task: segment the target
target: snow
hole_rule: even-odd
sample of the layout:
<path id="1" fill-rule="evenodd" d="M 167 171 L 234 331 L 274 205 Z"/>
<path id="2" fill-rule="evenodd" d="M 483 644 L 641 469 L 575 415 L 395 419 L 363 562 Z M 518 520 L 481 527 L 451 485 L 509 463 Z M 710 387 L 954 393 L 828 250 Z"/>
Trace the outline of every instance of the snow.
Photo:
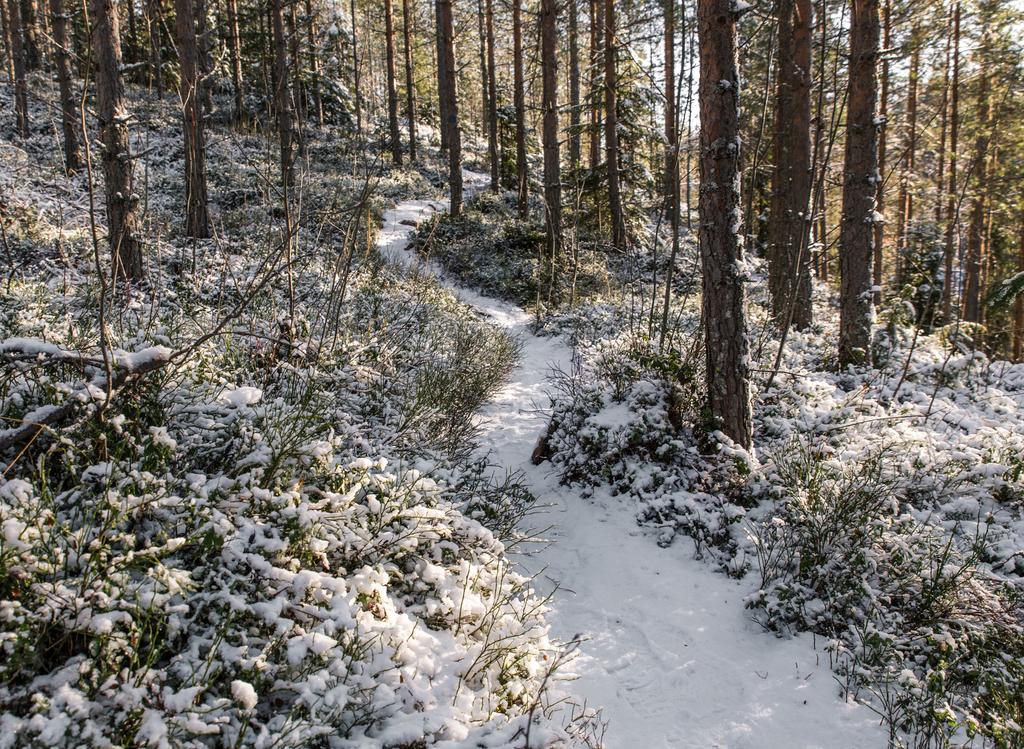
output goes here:
<path id="1" fill-rule="evenodd" d="M 486 317 L 517 335 L 523 343 L 522 360 L 500 393 L 482 411 L 481 442 L 499 471 L 520 470 L 545 511 L 533 520 L 546 530 L 550 543 L 532 554 L 520 553 L 518 563 L 555 594 L 550 620 L 553 635 L 566 642 L 582 636 L 581 654 L 572 667 L 578 676 L 572 691 L 590 707 L 600 709 L 609 726 L 605 738 L 608 749 L 691 747 L 771 748 L 776 747 L 837 749 L 886 745 L 886 734 L 868 707 L 842 703 L 828 660 L 808 635 L 782 640 L 764 631 L 747 615 L 743 599 L 755 588 L 754 575 L 740 582 L 713 571 L 681 543 L 665 549 L 636 525 L 631 500 L 600 493 L 586 500 L 574 489 L 560 485 L 547 465 L 532 466 L 530 453 L 547 426 L 545 389 L 552 368 L 568 369 L 573 355 L 564 339 L 531 335 L 531 317 L 522 309 L 452 284 L 434 263 L 424 263 L 406 246 L 409 227 L 444 207 L 434 201 L 410 200 L 385 213 L 378 249 L 395 262 L 433 274 Z M 487 177 L 466 171 L 466 193 L 481 189 Z M 612 421 L 622 414 L 607 413 Z"/>
<path id="2" fill-rule="evenodd" d="M 258 403 L 262 399 L 263 393 L 261 389 L 250 386 L 245 386 L 227 391 L 221 394 L 220 398 L 226 403 L 236 408 L 240 408 Z"/>
<path id="3" fill-rule="evenodd" d="M 231 690 L 232 696 L 239 704 L 244 709 L 248 710 L 253 708 L 258 703 L 257 695 L 253 687 L 250 683 L 240 680 L 233 680 L 231 683 Z"/>

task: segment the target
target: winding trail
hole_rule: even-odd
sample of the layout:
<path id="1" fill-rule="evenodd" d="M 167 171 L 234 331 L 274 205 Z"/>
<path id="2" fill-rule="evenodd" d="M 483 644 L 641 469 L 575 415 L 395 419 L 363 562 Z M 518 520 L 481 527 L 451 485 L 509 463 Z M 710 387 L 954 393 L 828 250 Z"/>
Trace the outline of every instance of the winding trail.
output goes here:
<path id="1" fill-rule="evenodd" d="M 409 200 L 386 212 L 377 248 L 388 258 L 432 273 L 487 318 L 521 338 L 523 358 L 503 389 L 482 411 L 482 445 L 502 467 L 523 472 L 533 492 L 547 508 L 533 523 L 547 527 L 551 544 L 520 562 L 528 573 L 539 573 L 539 586 L 559 587 L 550 618 L 552 634 L 565 641 L 581 633 L 586 639 L 573 669 L 580 675 L 571 690 L 591 707 L 599 708 L 608 724 L 605 738 L 608 749 L 810 749 L 868 749 L 887 745 L 876 716 L 862 705 L 842 703 L 825 652 L 815 650 L 811 637 L 778 639 L 751 621 L 742 603 L 754 582 L 733 580 L 692 559 L 692 547 L 681 541 L 663 550 L 637 526 L 630 500 L 599 493 L 586 500 L 557 482 L 548 465 L 532 466 L 529 456 L 547 421 L 539 409 L 547 404 L 545 389 L 551 367 L 567 368 L 572 352 L 563 339 L 532 336 L 529 315 L 522 309 L 450 283 L 435 264 L 425 264 L 407 247 L 409 228 L 444 206 L 434 200 Z M 480 189 L 487 177 L 466 171 L 467 190 Z"/>

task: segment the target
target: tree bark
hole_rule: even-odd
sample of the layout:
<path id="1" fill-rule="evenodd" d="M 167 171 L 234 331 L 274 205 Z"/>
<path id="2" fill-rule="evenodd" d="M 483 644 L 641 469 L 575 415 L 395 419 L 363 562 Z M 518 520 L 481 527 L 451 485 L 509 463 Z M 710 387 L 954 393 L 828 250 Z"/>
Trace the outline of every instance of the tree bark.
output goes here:
<path id="1" fill-rule="evenodd" d="M 302 76 L 302 61 L 298 20 L 296 10 L 295 0 L 282 0 L 285 4 L 284 15 L 287 45 L 290 58 L 290 71 L 292 78 L 290 97 L 292 108 L 292 129 L 294 146 L 298 155 L 305 153 L 305 127 L 307 116 L 307 109 L 306 88 Z"/>
<path id="2" fill-rule="evenodd" d="M 149 87 L 156 87 L 158 99 L 162 97 L 163 90 L 162 81 L 162 55 L 160 37 L 160 0 L 145 0 L 146 21 L 148 34 L 149 48 Z"/>
<path id="3" fill-rule="evenodd" d="M 206 177 L 205 142 L 198 63 L 199 54 L 192 0 L 175 0 L 176 32 L 181 74 L 180 95 L 183 114 L 185 154 L 186 220 L 186 234 L 191 237 L 206 238 L 210 236 Z"/>
<path id="4" fill-rule="evenodd" d="M 561 230 L 561 199 L 559 137 L 558 128 L 557 67 L 558 51 L 556 0 L 541 0 L 541 36 L 543 137 L 545 216 L 546 224 L 545 260 L 546 270 L 541 274 L 546 280 L 546 296 L 549 305 L 555 297 L 556 274 L 556 262 L 560 254 L 562 237 Z"/>
<path id="5" fill-rule="evenodd" d="M 448 64 L 446 58 L 448 51 L 444 43 L 443 24 L 441 4 L 442 0 L 435 0 L 436 46 L 437 59 L 438 107 L 440 122 L 440 144 L 442 152 L 446 152 L 449 148 L 449 131 L 448 127 L 449 115 L 448 111 L 447 78 Z"/>
<path id="6" fill-rule="evenodd" d="M 664 0 L 664 48 L 665 66 L 664 95 L 665 99 L 664 130 L 666 145 L 664 157 L 664 183 L 666 202 L 666 212 L 672 232 L 676 232 L 678 228 L 677 199 L 679 179 L 678 140 L 678 126 L 675 78 L 675 0 Z"/>
<path id="7" fill-rule="evenodd" d="M 478 53 L 479 58 L 481 107 L 480 112 L 480 133 L 482 137 L 488 137 L 489 130 L 488 123 L 489 111 L 488 72 L 484 0 L 477 0 L 477 19 L 479 48 Z"/>
<path id="8" fill-rule="evenodd" d="M 736 53 L 736 20 L 731 0 L 698 0 L 697 9 L 700 63 L 700 157 L 699 234 L 702 263 L 703 312 L 706 335 L 706 376 L 710 412 L 720 429 L 733 441 L 746 449 L 752 445 L 752 422 L 748 375 L 748 345 L 746 332 L 744 279 L 741 268 L 742 252 L 738 234 L 740 223 L 739 166 L 738 76 Z"/>
<path id="9" fill-rule="evenodd" d="M 972 202 L 971 219 L 968 232 L 966 266 L 964 274 L 963 319 L 969 322 L 981 323 L 981 275 L 988 195 L 988 182 L 985 178 L 988 166 L 991 121 L 992 117 L 991 87 L 987 61 L 983 54 L 978 91 L 977 116 L 979 127 L 974 149 L 973 161 L 976 172 L 980 175 Z M 984 51 L 988 35 L 981 43 Z"/>
<path id="10" fill-rule="evenodd" d="M 316 43 L 316 20 L 312 0 L 305 0 L 306 22 L 305 26 L 309 56 L 310 69 L 312 76 L 312 98 L 317 122 L 321 127 L 324 123 L 324 111 L 320 85 L 321 77 L 321 69 L 320 58 Z"/>
<path id="11" fill-rule="evenodd" d="M 611 225 L 610 239 L 612 246 L 618 249 L 624 248 L 626 241 L 626 230 L 622 207 L 619 168 L 619 153 L 617 123 L 617 99 L 616 56 L 617 52 L 615 6 L 615 0 L 605 0 L 604 71 L 605 116 L 605 141 L 609 205 Z"/>
<path id="12" fill-rule="evenodd" d="M 458 108 L 457 86 L 455 62 L 454 31 L 452 4 L 453 0 L 438 0 L 442 44 L 445 50 L 444 60 L 446 85 L 444 93 L 447 118 L 446 127 L 448 139 L 450 202 L 450 214 L 455 217 L 461 216 L 463 195 L 461 141 Z"/>
<path id="13" fill-rule="evenodd" d="M 885 199 L 885 185 L 887 174 L 888 116 L 889 92 L 889 60 L 887 55 L 883 55 L 881 61 L 881 83 L 878 141 L 878 165 L 879 179 L 876 186 L 875 209 L 884 219 L 874 223 L 872 281 L 877 290 L 873 292 L 874 305 L 880 305 L 882 300 L 881 290 L 883 283 L 885 227 L 884 213 Z M 891 46 L 891 0 L 885 0 L 882 12 L 883 16 L 882 49 L 889 50 Z M 899 260 L 897 251 L 897 265 Z"/>
<path id="14" fill-rule="evenodd" d="M 874 202 L 878 178 L 877 69 L 879 24 L 877 0 L 853 0 L 850 39 L 850 66 L 847 108 L 847 131 L 844 165 L 844 181 L 840 238 L 840 270 L 841 274 L 839 358 L 840 364 L 869 364 L 871 360 L 870 340 L 873 315 L 872 281 L 873 227 L 876 219 Z"/>
<path id="15" fill-rule="evenodd" d="M 126 60 L 131 63 L 135 63 L 139 58 L 139 46 L 134 2 L 128 2 L 125 6 L 125 12 L 128 22 L 128 48 L 124 55 Z"/>
<path id="16" fill-rule="evenodd" d="M 19 0 L 8 0 L 8 4 L 11 42 L 11 51 L 14 73 L 14 92 L 17 129 L 20 136 L 26 139 L 29 135 L 29 115 L 28 115 L 26 66 L 21 19 L 21 12 Z"/>
<path id="17" fill-rule="evenodd" d="M 194 8 L 196 36 L 198 73 L 197 80 L 197 92 L 202 105 L 202 112 L 208 114 L 213 111 L 213 98 L 212 73 L 213 69 L 207 0 L 195 0 Z"/>
<path id="18" fill-rule="evenodd" d="M 1024 362 L 1024 294 L 1019 294 L 1015 300 L 1014 315 L 1013 348 L 1013 359 L 1018 362 Z M 1024 273 L 1024 210 L 1022 210 L 1019 240 L 1018 258 L 1017 273 Z"/>
<path id="19" fill-rule="evenodd" d="M 602 119 L 602 106 L 603 83 L 601 79 L 601 71 L 603 66 L 604 10 L 604 0 L 590 0 L 590 70 L 591 74 L 590 83 L 591 93 L 589 148 L 589 165 L 592 172 L 599 168 L 601 161 Z"/>
<path id="20" fill-rule="evenodd" d="M 398 97 L 396 77 L 396 54 L 395 35 L 393 19 L 393 0 L 384 0 L 386 61 L 388 112 L 390 140 L 390 146 L 393 160 L 396 165 L 402 165 L 401 133 L 398 118 Z"/>
<path id="21" fill-rule="evenodd" d="M 938 148 L 938 162 L 936 170 L 936 180 L 935 184 L 936 194 L 935 210 L 934 214 L 936 227 L 942 226 L 945 183 L 946 153 L 948 130 L 951 47 L 951 37 L 947 35 L 945 41 L 945 50 L 943 72 L 942 94 L 940 108 L 940 136 Z"/>
<path id="22" fill-rule="evenodd" d="M 229 59 L 231 68 L 234 102 L 233 121 L 239 124 L 245 122 L 247 118 L 244 100 L 244 81 L 242 69 L 237 0 L 226 0 L 227 12 Z"/>
<path id="23" fill-rule="evenodd" d="M 777 0 L 778 26 L 777 90 L 776 94 L 774 155 L 767 243 L 770 287 L 773 317 L 780 330 L 792 325 L 800 331 L 812 323 L 809 236 L 810 221 L 811 165 L 810 117 L 811 111 L 811 48 L 812 10 L 810 0 Z"/>
<path id="24" fill-rule="evenodd" d="M 88 5 L 92 32 L 92 52 L 96 78 L 96 112 L 102 146 L 102 166 L 104 175 L 106 213 L 114 279 L 138 281 L 144 277 L 142 247 L 138 237 L 138 202 L 133 189 L 133 164 L 131 155 L 121 72 L 121 53 L 118 18 L 114 0 L 90 0 Z"/>
<path id="25" fill-rule="evenodd" d="M 954 260 L 957 253 L 959 241 L 959 204 L 957 195 L 958 183 L 959 86 L 960 58 L 959 51 L 961 10 L 960 3 L 955 2 L 953 17 L 953 70 L 950 97 L 951 101 L 949 118 L 950 128 L 949 163 L 949 185 L 947 197 L 947 203 L 944 257 L 944 281 L 942 295 L 943 320 L 948 324 L 952 317 L 952 305 L 954 281 L 953 274 Z"/>
<path id="26" fill-rule="evenodd" d="M 412 162 L 417 161 L 416 140 L 416 119 L 415 86 L 412 47 L 412 7 L 413 0 L 403 0 L 403 26 L 404 58 L 406 89 L 406 105 L 408 125 L 409 149 L 409 157 Z"/>
<path id="27" fill-rule="evenodd" d="M 521 6 L 522 0 L 512 0 L 513 36 L 513 57 L 514 103 L 516 126 L 515 138 L 516 142 L 516 175 L 518 212 L 521 218 L 526 218 L 528 211 L 528 191 L 525 134 L 525 103 L 522 37 Z"/>
<path id="28" fill-rule="evenodd" d="M 579 38 L 578 19 L 579 11 L 577 0 L 568 0 L 566 8 L 568 15 L 569 57 L 569 106 L 570 110 L 569 135 L 569 160 L 571 169 L 575 171 L 579 168 L 581 156 L 580 78 L 579 65 Z"/>
<path id="29" fill-rule="evenodd" d="M 913 196 L 910 190 L 910 180 L 916 166 L 917 124 L 917 108 L 920 62 L 920 34 L 916 24 L 910 38 L 913 46 L 909 75 L 906 113 L 907 119 L 907 134 L 897 202 L 898 212 L 897 220 L 896 253 L 897 286 L 903 286 L 906 252 L 909 245 L 909 233 L 914 211 Z"/>
<path id="30" fill-rule="evenodd" d="M 350 0 L 350 13 L 351 17 L 353 82 L 356 116 L 357 134 L 361 134 L 363 129 L 362 122 L 362 99 L 360 81 L 359 50 L 357 31 L 357 25 L 356 0 Z"/>
<path id="31" fill-rule="evenodd" d="M 61 107 L 65 163 L 66 171 L 73 173 L 79 170 L 83 164 L 79 140 L 80 118 L 79 104 L 73 89 L 69 39 L 67 31 L 68 17 L 65 12 L 63 0 L 50 0 L 54 46 L 54 60 L 56 69 Z"/>
<path id="32" fill-rule="evenodd" d="M 42 60 L 40 49 L 37 12 L 35 0 L 20 0 L 20 21 L 23 39 L 23 51 L 26 70 L 33 71 L 40 67 Z"/>
<path id="33" fill-rule="evenodd" d="M 274 80 L 275 92 L 274 96 L 280 145 L 280 166 L 283 185 L 287 188 L 294 184 L 292 130 L 292 118 L 289 91 L 288 53 L 284 27 L 283 0 L 271 0 L 271 19 L 274 48 Z"/>
<path id="34" fill-rule="evenodd" d="M 488 102 L 489 106 L 488 121 L 489 126 L 488 137 L 488 148 L 491 184 L 491 189 L 497 192 L 500 188 L 500 163 L 498 147 L 497 90 L 496 59 L 493 14 L 493 0 L 486 0 L 485 4 L 487 49 L 488 91 Z"/>
<path id="35" fill-rule="evenodd" d="M 11 26 L 7 3 L 0 0 L 0 19 L 3 25 L 3 37 L 5 60 L 5 67 L 9 83 L 13 86 L 15 81 L 11 35 Z"/>

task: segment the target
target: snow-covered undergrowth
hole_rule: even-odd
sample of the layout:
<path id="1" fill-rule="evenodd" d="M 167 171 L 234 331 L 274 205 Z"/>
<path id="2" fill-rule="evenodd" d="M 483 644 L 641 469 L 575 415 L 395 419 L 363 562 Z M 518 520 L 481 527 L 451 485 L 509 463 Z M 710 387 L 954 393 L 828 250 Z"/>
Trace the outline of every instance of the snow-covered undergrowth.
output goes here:
<path id="1" fill-rule="evenodd" d="M 1021 739 L 1024 662 L 1020 599 L 1024 529 L 1021 500 L 1024 447 L 1024 367 L 944 348 L 938 339 L 919 341 L 913 354 L 896 350 L 885 368 L 836 374 L 822 364 L 834 356 L 826 324 L 816 332 L 794 336 L 774 386 L 756 394 L 757 461 L 723 443 L 704 420 L 700 383 L 685 350 L 655 354 L 647 337 L 627 330 L 594 338 L 582 347 L 577 371 L 566 373 L 555 401 L 548 449 L 565 480 L 587 484 L 607 482 L 638 500 L 640 521 L 656 526 L 663 544 L 680 532 L 694 539 L 700 552 L 734 575 L 751 569 L 761 583 L 749 604 L 768 627 L 809 629 L 829 637 L 827 648 L 849 692 L 868 698 L 889 723 L 896 741 L 932 747 L 977 733 L 990 743 L 1010 746 Z M 766 346 L 760 365 L 768 369 L 774 346 Z"/>
<path id="2" fill-rule="evenodd" d="M 422 189 L 422 177 L 386 173 L 368 190 L 361 162 L 342 147 L 343 135 L 312 129 L 291 219 L 298 223 L 290 264 L 266 137 L 212 131 L 209 162 L 217 239 L 194 242 L 179 236 L 181 143 L 173 107 L 136 97 L 138 152 L 146 151 L 148 285 L 107 295 L 102 333 L 84 179 L 41 170 L 11 138 L 11 113 L 0 122 L 9 146 L 0 153 L 10 268 L 0 305 L 0 405 L 3 473 L 0 496 L 0 746 L 542 746 L 575 742 L 548 709 L 564 650 L 546 636 L 545 603 L 507 560 L 506 547 L 533 498 L 513 478 L 494 479 L 485 459 L 472 457 L 476 413 L 517 360 L 517 344 L 429 279 L 412 278 L 378 260 L 371 247 L 382 197 Z M 52 130 L 42 128 L 24 147 L 35 157 L 51 152 Z"/>
<path id="3" fill-rule="evenodd" d="M 447 214 L 437 214 L 419 226 L 411 246 L 422 256 L 437 262 L 462 285 L 476 289 L 487 295 L 511 301 L 523 307 L 536 306 L 541 269 L 539 261 L 542 254 L 545 238 L 543 221 L 536 218 L 543 210 L 535 205 L 529 220 L 518 218 L 515 195 L 510 192 L 497 194 L 483 189 L 466 206 L 462 216 L 454 218 Z M 569 238 L 565 249 L 567 257 L 560 258 L 558 295 L 567 300 L 587 297 L 607 289 L 610 281 L 607 258 L 591 243 L 581 243 L 573 249 Z"/>
<path id="4" fill-rule="evenodd" d="M 650 291 L 626 293 L 610 303 L 589 305 L 548 319 L 547 328 L 569 332 L 578 347 L 575 364 L 557 377 L 546 453 L 564 480 L 586 491 L 602 483 L 636 502 L 638 518 L 666 545 L 679 533 L 694 540 L 697 553 L 731 575 L 746 575 L 758 585 L 747 603 L 764 626 L 783 632 L 795 629 L 819 632 L 845 692 L 866 700 L 888 725 L 894 745 L 945 746 L 955 742 L 1016 747 L 1024 738 L 1024 365 L 991 361 L 945 331 L 915 339 L 911 331 L 892 327 L 879 336 L 877 368 L 835 371 L 835 315 L 823 298 L 817 300 L 818 323 L 811 331 L 790 334 L 778 374 L 767 388 L 778 342 L 763 315 L 762 283 L 752 283 L 752 328 L 760 333 L 754 345 L 755 455 L 738 450 L 715 431 L 705 412 L 698 296 L 681 284 L 664 347 L 660 347 L 660 307 L 651 314 Z"/>

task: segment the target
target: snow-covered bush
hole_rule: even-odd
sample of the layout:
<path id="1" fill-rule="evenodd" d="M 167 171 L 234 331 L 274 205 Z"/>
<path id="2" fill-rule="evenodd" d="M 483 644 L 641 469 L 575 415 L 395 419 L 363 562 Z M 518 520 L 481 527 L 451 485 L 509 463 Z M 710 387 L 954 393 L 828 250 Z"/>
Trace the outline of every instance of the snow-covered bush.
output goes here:
<path id="1" fill-rule="evenodd" d="M 699 553 L 736 572 L 744 568 L 732 569 L 747 503 L 744 493 L 744 477 L 749 469 L 749 457 L 712 429 L 703 410 L 703 389 L 693 365 L 673 349 L 659 354 L 648 337 L 624 330 L 609 336 L 602 314 L 581 313 L 587 320 L 576 320 L 575 334 L 580 347 L 571 371 L 556 375 L 546 450 L 563 480 L 583 487 L 610 486 L 613 492 L 636 500 L 638 521 L 657 529 L 659 542 L 668 546 L 679 532 L 693 539 Z"/>
<path id="2" fill-rule="evenodd" d="M 438 261 L 449 273 L 466 285 L 489 295 L 512 301 L 525 307 L 537 305 L 538 283 L 545 236 L 543 222 L 536 219 L 520 219 L 515 208 L 515 196 L 510 193 L 496 194 L 485 190 L 471 200 L 460 217 L 454 218 L 446 214 L 436 214 L 418 227 L 413 246 L 422 256 Z M 589 296 L 607 288 L 609 282 L 606 258 L 597 248 L 588 244 L 571 247 L 572 239 L 567 237 L 565 251 L 556 261 L 560 263 L 558 296 L 564 300 Z"/>
<path id="3" fill-rule="evenodd" d="M 716 436 L 703 411 L 699 298 L 682 290 L 669 318 L 676 321 L 662 347 L 651 289 L 628 288 L 619 302 L 584 307 L 546 320 L 545 331 L 568 333 L 577 346 L 577 364 L 558 378 L 546 451 L 565 480 L 591 487 L 603 485 L 637 507 L 637 517 L 665 545 L 677 532 L 692 538 L 700 555 L 757 585 L 748 602 L 763 625 L 781 632 L 811 630 L 821 634 L 845 691 L 869 703 L 889 725 L 894 746 L 1019 746 L 1024 737 L 1024 607 L 1024 366 L 986 359 L 959 329 L 916 335 L 908 326 L 916 317 L 892 315 L 875 344 L 883 354 L 874 368 L 836 370 L 835 315 L 818 288 L 815 327 L 790 333 L 775 375 L 778 338 L 767 319 L 762 286 L 754 284 L 751 312 L 755 455 L 740 453 Z"/>
<path id="4" fill-rule="evenodd" d="M 908 741 L 916 747 L 943 745 L 956 738 L 978 734 L 998 746 L 1017 746 L 1024 721 L 1024 623 L 1019 592 L 982 565 L 980 555 L 993 518 L 971 523 L 967 533 L 949 533 L 938 516 L 919 512 L 913 495 L 924 476 L 902 472 L 887 450 L 879 450 L 864 460 L 845 464 L 829 452 L 799 444 L 773 459 L 771 481 L 783 495 L 754 531 L 761 585 L 750 601 L 768 627 L 810 629 L 829 638 L 828 650 L 849 691 L 872 694 L 896 741 Z"/>
<path id="5" fill-rule="evenodd" d="M 80 473 L 78 486 L 51 487 L 44 460 L 32 480 L 10 479 L 0 486 L 0 577 L 4 662 L 0 670 L 3 734 L 22 745 L 76 746 L 82 742 L 157 745 L 304 746 L 330 738 L 334 746 L 389 746 L 427 740 L 477 741 L 496 733 L 509 739 L 522 729 L 554 649 L 544 636 L 541 604 L 504 558 L 501 542 L 443 498 L 446 487 L 412 469 L 390 466 L 385 459 L 350 458 L 337 438 L 306 445 L 301 452 L 309 465 L 301 474 L 270 482 L 243 459 L 234 475 L 165 472 L 153 464 L 177 449 L 173 436 L 156 428 L 133 446 L 141 460 L 101 462 Z"/>
<path id="6" fill-rule="evenodd" d="M 265 175 L 275 168 L 261 138 L 228 133 L 210 140 L 209 161 L 217 238 L 197 242 L 178 235 L 183 170 L 177 114 L 160 102 L 140 96 L 133 133 L 151 193 L 146 216 L 148 283 L 109 295 L 101 319 L 83 178 L 24 168 L 23 152 L 10 148 L 0 156 L 12 266 L 0 307 L 0 746 L 477 747 L 576 745 L 590 718 L 551 713 L 566 649 L 546 635 L 546 603 L 513 568 L 505 549 L 534 500 L 517 476 L 495 475 L 485 457 L 473 456 L 476 413 L 516 363 L 518 344 L 429 279 L 408 277 L 372 252 L 377 218 L 386 201 L 426 186 L 422 175 L 388 171 L 369 180 L 336 131 L 310 129 L 296 189 L 292 264 L 282 264 L 283 214 Z M 49 154 L 49 131 L 23 142 L 26 149 Z"/>

